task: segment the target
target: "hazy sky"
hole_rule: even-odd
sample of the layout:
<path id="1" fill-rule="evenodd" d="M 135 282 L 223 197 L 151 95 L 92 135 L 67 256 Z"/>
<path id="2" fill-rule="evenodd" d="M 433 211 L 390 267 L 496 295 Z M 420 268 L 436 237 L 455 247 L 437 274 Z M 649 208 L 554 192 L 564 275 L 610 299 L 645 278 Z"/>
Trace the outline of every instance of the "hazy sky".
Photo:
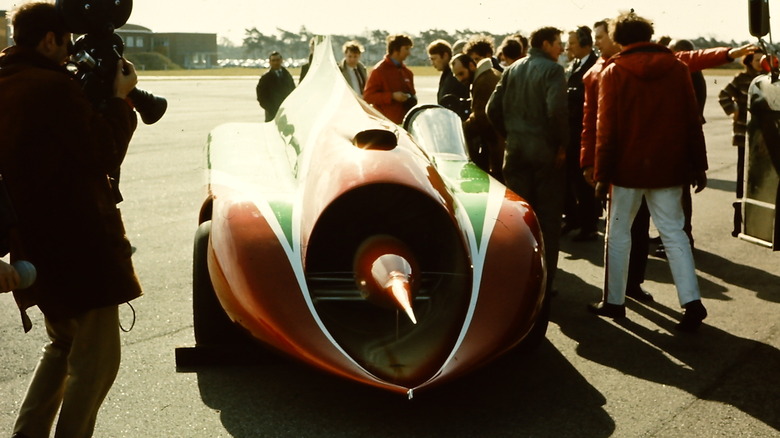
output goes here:
<path id="1" fill-rule="evenodd" d="M 454 0 L 329 0 L 134 0 L 133 12 L 128 22 L 150 28 L 156 32 L 209 32 L 240 42 L 246 28 L 257 27 L 262 33 L 273 34 L 277 27 L 296 32 L 303 26 L 313 33 L 363 34 L 373 29 L 382 29 L 392 33 L 399 32 L 417 33 L 422 30 L 435 28 L 451 31 L 463 29 L 488 30 L 497 33 L 520 31 L 526 34 L 539 27 L 551 25 L 568 31 L 582 24 L 589 25 L 602 18 L 616 16 L 619 9 L 634 8 L 637 13 L 654 21 L 657 35 L 667 34 L 678 38 L 713 37 L 725 40 L 752 40 L 748 32 L 747 13 L 748 0 L 611 0 L 472 0 L 465 2 Z M 0 9 L 11 9 L 20 0 L 0 0 Z M 780 21 L 773 20 L 773 27 L 780 32 Z M 780 0 L 774 4 L 770 1 L 770 7 L 780 8 Z"/>

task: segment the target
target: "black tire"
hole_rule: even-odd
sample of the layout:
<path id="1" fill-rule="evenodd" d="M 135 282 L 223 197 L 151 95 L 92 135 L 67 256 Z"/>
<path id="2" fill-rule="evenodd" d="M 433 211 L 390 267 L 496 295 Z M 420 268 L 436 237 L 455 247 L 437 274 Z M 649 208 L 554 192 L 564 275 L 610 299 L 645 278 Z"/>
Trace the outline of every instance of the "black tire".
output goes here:
<path id="1" fill-rule="evenodd" d="M 213 346 L 245 342 L 246 336 L 225 313 L 215 293 L 208 269 L 207 257 L 211 228 L 211 220 L 202 223 L 198 228 L 195 234 L 193 257 L 193 312 L 194 334 L 197 346 Z"/>

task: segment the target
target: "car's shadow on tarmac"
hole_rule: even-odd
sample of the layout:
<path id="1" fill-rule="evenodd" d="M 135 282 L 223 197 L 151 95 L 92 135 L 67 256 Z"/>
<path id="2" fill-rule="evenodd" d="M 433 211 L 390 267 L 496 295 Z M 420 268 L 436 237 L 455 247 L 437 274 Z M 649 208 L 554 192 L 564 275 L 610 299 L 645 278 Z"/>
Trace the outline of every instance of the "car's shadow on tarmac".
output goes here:
<path id="1" fill-rule="evenodd" d="M 277 363 L 250 366 L 202 369 L 198 371 L 198 382 L 203 401 L 210 407 L 220 411 L 222 423 L 232 436 L 241 437 L 270 436 L 408 437 L 539 436 L 576 436 L 607 437 L 614 431 L 615 424 L 603 408 L 605 399 L 548 341 L 544 341 L 538 350 L 524 357 L 511 353 L 503 358 L 469 375 L 440 387 L 416 393 L 413 399 L 363 386 L 315 371 L 303 365 L 279 358 Z"/>
<path id="2" fill-rule="evenodd" d="M 554 302 L 552 321 L 559 325 L 563 334 L 577 342 L 576 352 L 582 357 L 644 380 L 679 388 L 703 400 L 715 401 L 733 406 L 774 428 L 780 430 L 780 413 L 777 409 L 777 390 L 780 386 L 780 351 L 771 345 L 735 336 L 706 323 L 694 334 L 676 332 L 674 326 L 681 317 L 681 312 L 656 302 L 646 305 L 627 299 L 627 318 L 613 322 L 588 313 L 585 305 L 601 294 L 599 289 L 564 271 L 559 270 L 557 283 L 562 291 Z M 638 323 L 641 319 L 650 320 L 652 329 Z"/>
<path id="3" fill-rule="evenodd" d="M 512 353 L 474 373 L 430 390 L 417 392 L 412 400 L 321 373 L 301 364 L 281 358 L 253 366 L 205 367 L 196 370 L 202 400 L 211 408 L 220 411 L 222 424 L 233 437 L 275 436 L 373 436 L 377 437 L 486 436 L 611 436 L 621 418 L 612 419 L 603 407 L 608 400 L 547 340 L 528 356 Z M 780 412 L 776 408 L 776 388 L 780 387 L 780 351 L 770 345 L 733 335 L 706 323 L 697 334 L 677 333 L 674 328 L 682 313 L 657 302 L 646 305 L 627 300 L 627 319 L 615 323 L 587 313 L 586 304 L 601 297 L 601 289 L 561 269 L 555 282 L 560 291 L 553 301 L 551 320 L 564 335 L 577 343 L 576 353 L 585 359 L 647 381 L 678 388 L 700 399 L 728 404 L 774 428 L 780 430 Z M 759 297 L 775 302 L 778 297 L 769 290 L 780 278 L 766 272 L 735 263 L 697 249 L 697 268 L 725 281 L 757 292 Z M 651 258 L 648 268 L 648 279 L 672 282 L 665 261 Z M 579 249 L 579 256 L 597 264 L 603 250 L 603 241 Z M 703 280 L 702 293 L 707 299 L 725 298 L 723 287 Z"/>

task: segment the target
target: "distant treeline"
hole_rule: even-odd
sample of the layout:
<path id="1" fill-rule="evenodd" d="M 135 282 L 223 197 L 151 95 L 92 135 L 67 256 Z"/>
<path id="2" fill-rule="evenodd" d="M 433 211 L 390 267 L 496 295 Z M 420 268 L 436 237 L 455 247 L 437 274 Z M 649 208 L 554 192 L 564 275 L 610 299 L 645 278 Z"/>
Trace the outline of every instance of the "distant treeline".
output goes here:
<path id="1" fill-rule="evenodd" d="M 279 51 L 284 58 L 305 59 L 309 54 L 309 41 L 314 34 L 303 27 L 297 32 L 291 32 L 280 28 L 273 34 L 264 34 L 256 28 L 245 29 L 245 36 L 241 46 L 237 46 L 229 40 L 223 38 L 218 46 L 220 59 L 233 58 L 241 58 L 264 59 L 273 51 Z M 482 34 L 492 36 L 497 47 L 508 34 L 494 34 L 489 32 L 467 29 L 450 32 L 438 29 L 432 29 L 416 34 L 409 34 L 416 45 L 405 62 L 409 65 L 428 65 L 429 61 L 425 48 L 432 40 L 443 39 L 452 43 L 460 39 L 467 39 L 473 35 Z M 363 35 L 331 35 L 335 50 L 339 50 L 342 44 L 351 40 L 356 40 L 362 44 L 366 50 L 363 55 L 364 64 L 371 65 L 381 60 L 386 51 L 386 37 L 390 34 L 383 30 L 366 31 Z M 727 47 L 734 47 L 749 43 L 747 41 L 737 42 L 733 40 L 728 42 L 700 37 L 691 40 L 697 48 Z M 526 32 L 519 32 L 527 36 Z"/>

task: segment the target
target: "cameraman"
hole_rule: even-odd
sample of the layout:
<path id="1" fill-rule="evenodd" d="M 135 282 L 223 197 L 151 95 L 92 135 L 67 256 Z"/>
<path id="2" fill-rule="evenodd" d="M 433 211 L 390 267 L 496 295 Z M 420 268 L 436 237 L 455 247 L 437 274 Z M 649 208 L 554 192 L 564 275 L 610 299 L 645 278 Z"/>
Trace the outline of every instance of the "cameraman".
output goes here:
<path id="1" fill-rule="evenodd" d="M 119 60 L 112 94 L 98 112 L 88 101 L 81 88 L 64 66 L 69 54 L 71 36 L 60 13 L 53 4 L 40 2 L 21 5 L 12 18 L 15 45 L 4 50 L 0 56 L 0 100 L 6 110 L 0 113 L 0 168 L 18 219 L 17 235 L 11 246 L 12 258 L 32 261 L 38 272 L 37 281 L 30 289 L 15 293 L 27 330 L 30 324 L 24 310 L 36 304 L 43 313 L 50 342 L 46 345 L 22 404 L 14 428 L 14 437 L 47 437 L 59 411 L 55 437 L 92 437 L 98 410 L 117 374 L 120 360 L 118 305 L 139 297 L 142 292 L 131 262 L 131 247 L 125 236 L 121 217 L 113 198 L 107 174 L 121 165 L 137 123 L 136 114 L 125 99 L 138 79 L 132 64 Z"/>

